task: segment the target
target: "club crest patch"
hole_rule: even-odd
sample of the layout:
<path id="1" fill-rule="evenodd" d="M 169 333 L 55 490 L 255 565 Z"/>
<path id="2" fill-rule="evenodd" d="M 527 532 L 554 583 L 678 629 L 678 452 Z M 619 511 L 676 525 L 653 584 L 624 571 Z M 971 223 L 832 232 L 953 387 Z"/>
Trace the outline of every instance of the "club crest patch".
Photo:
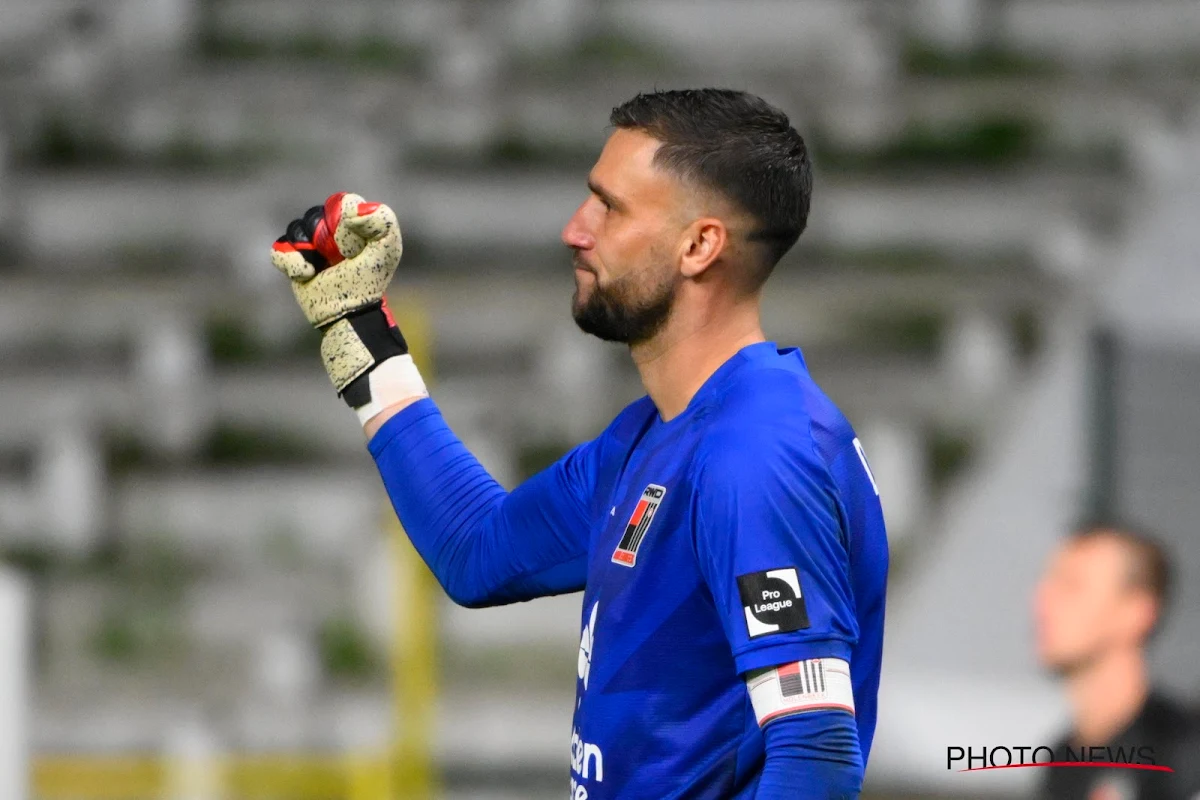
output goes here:
<path id="1" fill-rule="evenodd" d="M 635 565 L 637 553 L 660 506 L 666 490 L 662 485 L 650 484 L 644 490 L 627 524 L 611 560 L 615 563 L 630 567 Z"/>

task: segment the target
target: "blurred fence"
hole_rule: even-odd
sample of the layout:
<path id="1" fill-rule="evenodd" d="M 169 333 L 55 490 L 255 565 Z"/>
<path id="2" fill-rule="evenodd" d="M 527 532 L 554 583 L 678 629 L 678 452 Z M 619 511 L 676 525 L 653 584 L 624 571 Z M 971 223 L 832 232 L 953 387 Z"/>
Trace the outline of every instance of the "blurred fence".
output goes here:
<path id="1" fill-rule="evenodd" d="M 388 752 L 228 755 L 213 751 L 201 734 L 186 735 L 168 754 L 39 755 L 32 762 L 32 796 L 38 800 L 213 800 L 381 800 L 433 798 L 439 794 L 431 742 L 437 696 L 435 671 L 436 583 L 407 540 L 390 510 L 387 515 L 395 567 L 397 627 L 392 659 L 395 744 Z M 0 774 L 17 776 L 19 770 L 4 770 Z M 19 797 L 15 789 L 5 797 Z"/>

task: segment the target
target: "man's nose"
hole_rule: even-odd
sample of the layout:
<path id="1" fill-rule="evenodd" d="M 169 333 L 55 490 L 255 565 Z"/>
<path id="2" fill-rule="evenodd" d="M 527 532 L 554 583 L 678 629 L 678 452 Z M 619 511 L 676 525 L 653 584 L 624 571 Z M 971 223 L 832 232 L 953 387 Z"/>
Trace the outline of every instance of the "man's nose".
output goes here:
<path id="1" fill-rule="evenodd" d="M 562 230 L 561 241 L 569 247 L 579 250 L 591 250 L 595 245 L 595 238 L 586 225 L 585 212 L 586 202 L 575 211 Z"/>

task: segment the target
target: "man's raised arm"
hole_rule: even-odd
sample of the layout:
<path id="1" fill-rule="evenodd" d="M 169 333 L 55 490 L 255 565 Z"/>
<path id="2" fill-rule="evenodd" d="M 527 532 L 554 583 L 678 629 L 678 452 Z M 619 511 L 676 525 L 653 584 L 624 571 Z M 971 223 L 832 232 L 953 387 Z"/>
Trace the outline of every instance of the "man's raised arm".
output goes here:
<path id="1" fill-rule="evenodd" d="M 392 503 L 412 542 L 453 600 L 467 606 L 495 605 L 581 589 L 584 582 L 590 514 L 589 486 L 594 485 L 598 442 L 583 445 L 509 494 L 498 484 L 448 427 L 429 396 L 383 294 L 400 261 L 402 246 L 398 222 L 390 207 L 340 192 L 293 221 L 272 247 L 272 262 L 288 277 L 297 300 L 310 323 L 322 332 L 321 357 L 337 392 L 358 415 Z"/>

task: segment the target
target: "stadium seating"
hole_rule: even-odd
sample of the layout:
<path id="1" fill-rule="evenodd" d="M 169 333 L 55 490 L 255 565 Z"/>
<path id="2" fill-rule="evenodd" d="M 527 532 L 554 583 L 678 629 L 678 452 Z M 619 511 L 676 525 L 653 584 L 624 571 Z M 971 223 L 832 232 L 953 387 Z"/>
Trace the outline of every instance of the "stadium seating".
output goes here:
<path id="1" fill-rule="evenodd" d="M 392 297 L 428 330 L 416 343 L 432 361 L 434 392 L 454 426 L 509 485 L 601 428 L 640 388 L 621 351 L 583 339 L 567 318 L 570 278 L 557 231 L 583 195 L 584 174 L 605 136 L 608 108 L 641 88 L 714 82 L 749 87 L 783 106 L 812 144 L 818 172 L 810 231 L 773 277 L 765 311 L 771 335 L 804 346 L 814 373 L 879 449 L 874 457 L 895 539 L 898 587 L 942 531 L 948 501 L 1010 422 L 1061 310 L 1123 233 L 1157 118 L 1194 93 L 1199 15 L 1186 4 L 1021 0 L 956 4 L 807 2 L 706 0 L 702 3 L 562 0 L 408 2 L 295 0 L 123 2 L 76 13 L 64 4 L 0 0 L 0 12 L 22 23 L 0 68 L 0 219 L 0 358 L 0 549 L 41 576 L 34 746 L 46 750 L 154 749 L 168 713 L 184 702 L 202 706 L 226 748 L 341 748 L 338 720 L 375 697 L 374 724 L 387 730 L 387 582 L 378 536 L 384 501 L 354 419 L 331 394 L 310 336 L 265 253 L 292 213 L 343 187 L 392 202 L 406 230 L 406 255 Z M 444 610 L 442 659 L 447 687 L 437 753 L 463 775 L 562 775 L 578 625 L 574 598 L 497 611 Z M 329 644 L 330 625 L 342 625 L 342 650 Z M 139 713 L 115 716 L 135 692 Z M 713 24 L 678 26 L 683 13 Z"/>

